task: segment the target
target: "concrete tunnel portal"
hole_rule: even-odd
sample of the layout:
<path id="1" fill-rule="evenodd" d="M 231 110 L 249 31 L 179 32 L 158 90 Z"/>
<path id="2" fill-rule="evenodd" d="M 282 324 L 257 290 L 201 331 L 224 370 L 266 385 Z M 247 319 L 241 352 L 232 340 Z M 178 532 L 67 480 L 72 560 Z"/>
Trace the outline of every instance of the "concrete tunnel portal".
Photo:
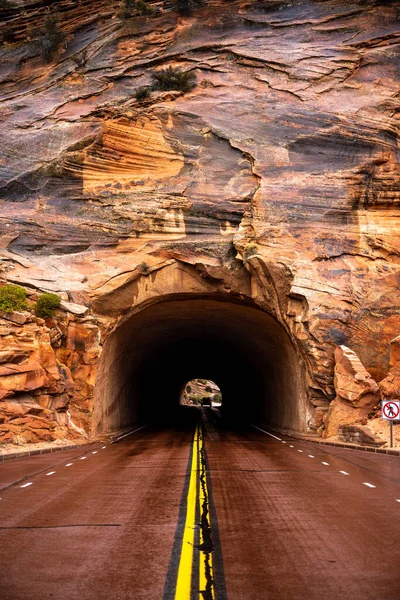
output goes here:
<path id="1" fill-rule="evenodd" d="M 271 424 L 280 428 L 301 431 L 306 431 L 307 411 L 302 362 L 291 340 L 281 325 L 270 315 L 250 303 L 219 296 L 195 297 L 182 295 L 161 300 L 139 310 L 125 320 L 113 331 L 105 342 L 98 372 L 95 394 L 94 433 L 113 433 L 133 425 L 155 421 L 169 424 L 179 406 L 182 387 L 187 381 L 199 377 L 211 380 L 219 387 L 224 399 L 223 407 L 224 415 L 230 422 Z"/>

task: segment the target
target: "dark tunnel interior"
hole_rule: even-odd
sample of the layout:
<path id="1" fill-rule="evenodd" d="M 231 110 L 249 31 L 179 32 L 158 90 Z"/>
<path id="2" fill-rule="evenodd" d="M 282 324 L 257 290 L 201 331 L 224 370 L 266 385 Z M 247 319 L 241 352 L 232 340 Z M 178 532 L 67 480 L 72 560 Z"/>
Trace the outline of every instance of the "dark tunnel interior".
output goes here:
<path id="1" fill-rule="evenodd" d="M 95 391 L 95 433 L 109 433 L 119 431 L 132 425 L 151 422 L 170 424 L 179 408 L 182 386 L 191 379 L 200 378 L 212 380 L 220 388 L 223 398 L 223 416 L 229 422 L 262 423 L 299 431 L 306 430 L 307 412 L 301 363 L 290 338 L 274 318 L 254 306 L 220 297 L 192 298 L 180 297 L 161 301 L 141 310 L 122 323 L 107 339 L 103 349 Z"/>

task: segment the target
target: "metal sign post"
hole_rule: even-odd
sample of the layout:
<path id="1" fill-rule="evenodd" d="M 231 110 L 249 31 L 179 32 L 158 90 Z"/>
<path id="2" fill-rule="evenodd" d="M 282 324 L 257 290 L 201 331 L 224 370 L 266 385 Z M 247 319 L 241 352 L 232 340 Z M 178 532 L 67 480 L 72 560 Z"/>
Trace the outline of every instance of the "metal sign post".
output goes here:
<path id="1" fill-rule="evenodd" d="M 386 400 L 382 402 L 382 419 L 390 421 L 390 447 L 393 448 L 393 421 L 400 421 L 400 401 L 398 400 L 390 401 L 392 400 Z"/>

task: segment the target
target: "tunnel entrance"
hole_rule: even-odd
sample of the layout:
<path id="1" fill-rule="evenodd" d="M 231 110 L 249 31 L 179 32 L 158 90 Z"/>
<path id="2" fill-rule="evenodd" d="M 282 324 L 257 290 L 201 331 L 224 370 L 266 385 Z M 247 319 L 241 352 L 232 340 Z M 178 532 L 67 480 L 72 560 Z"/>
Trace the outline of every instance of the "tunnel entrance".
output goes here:
<path id="1" fill-rule="evenodd" d="M 94 422 L 95 433 L 111 433 L 136 424 L 154 421 L 169 422 L 175 410 L 179 410 L 182 386 L 204 372 L 219 388 L 224 399 L 223 412 L 226 418 L 236 421 L 268 424 L 299 431 L 306 431 L 307 413 L 304 379 L 300 361 L 294 345 L 282 326 L 271 316 L 250 303 L 224 296 L 212 295 L 196 297 L 188 294 L 167 297 L 142 308 L 124 319 L 105 342 L 99 366 L 96 387 Z"/>
<path id="2" fill-rule="evenodd" d="M 217 385 L 212 381 L 207 379 L 197 378 L 189 381 L 183 386 L 180 397 L 180 404 L 182 405 L 209 406 L 220 407 L 222 403 L 222 396 L 221 391 Z"/>
<path id="3" fill-rule="evenodd" d="M 219 388 L 224 399 L 223 412 L 228 419 L 244 422 L 262 423 L 293 430 L 306 431 L 307 413 L 304 378 L 298 354 L 285 330 L 274 318 L 251 303 L 220 295 L 199 297 L 188 294 L 167 297 L 142 308 L 124 319 L 105 342 L 99 366 L 95 392 L 94 433 L 112 433 L 133 425 L 150 421 L 169 422 L 180 403 L 181 388 L 200 373 L 205 373 Z"/>

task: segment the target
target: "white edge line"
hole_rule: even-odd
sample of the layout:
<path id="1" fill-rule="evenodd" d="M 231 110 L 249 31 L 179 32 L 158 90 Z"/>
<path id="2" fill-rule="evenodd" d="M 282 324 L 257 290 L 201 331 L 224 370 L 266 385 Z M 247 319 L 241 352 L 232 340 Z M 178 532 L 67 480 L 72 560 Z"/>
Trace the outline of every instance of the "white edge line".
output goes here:
<path id="1" fill-rule="evenodd" d="M 119 437 L 115 440 L 109 443 L 111 443 L 111 444 L 115 443 L 120 440 L 130 435 L 132 435 L 137 432 L 146 427 L 147 427 L 147 424 L 146 424 L 133 431 L 123 435 Z"/>
<path id="2" fill-rule="evenodd" d="M 282 441 L 282 439 L 260 428 L 254 425 L 250 425 L 254 428 L 264 433 L 265 434 L 270 436 L 279 441 Z"/>
<path id="3" fill-rule="evenodd" d="M 31 482 L 29 482 L 25 484 L 20 486 L 21 488 L 25 488 L 32 485 L 33 483 Z"/>

